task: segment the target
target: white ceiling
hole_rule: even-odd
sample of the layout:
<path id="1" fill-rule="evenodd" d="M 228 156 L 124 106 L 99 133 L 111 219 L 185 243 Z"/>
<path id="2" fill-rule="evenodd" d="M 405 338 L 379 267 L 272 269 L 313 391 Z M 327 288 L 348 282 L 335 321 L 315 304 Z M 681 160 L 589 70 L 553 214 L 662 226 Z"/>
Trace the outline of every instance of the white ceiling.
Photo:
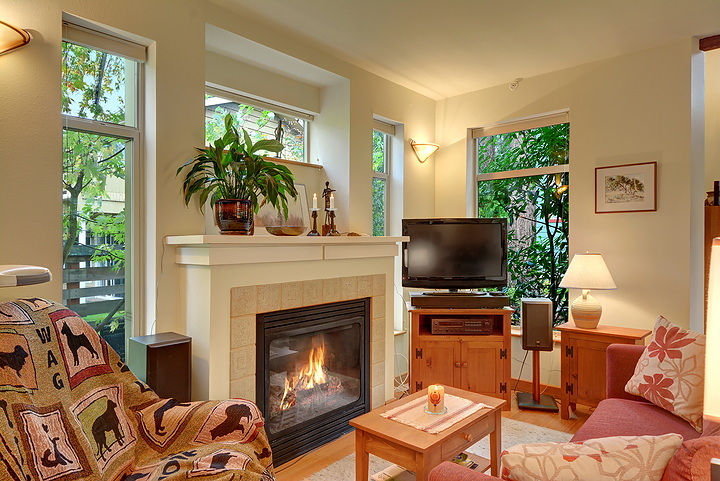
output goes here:
<path id="1" fill-rule="evenodd" d="M 578 65 L 691 37 L 703 37 L 720 33 L 720 0 L 210 0 L 261 25 L 275 25 L 346 61 L 434 99 L 440 99 Z"/>

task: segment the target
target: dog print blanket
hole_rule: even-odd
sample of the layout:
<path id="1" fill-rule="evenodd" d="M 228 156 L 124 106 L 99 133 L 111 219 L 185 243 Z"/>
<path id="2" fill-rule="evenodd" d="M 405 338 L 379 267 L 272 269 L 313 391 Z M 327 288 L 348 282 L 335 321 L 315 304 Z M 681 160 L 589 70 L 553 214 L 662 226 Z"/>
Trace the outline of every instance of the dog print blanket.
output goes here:
<path id="1" fill-rule="evenodd" d="M 263 417 L 254 403 L 244 400 L 181 402 L 174 399 L 161 399 L 136 377 L 89 324 L 65 306 L 39 298 L 26 298 L 0 304 L 0 479 L 16 481 L 67 481 L 80 479 L 118 481 L 173 481 L 180 480 L 209 481 L 274 481 L 271 452 L 265 432 Z"/>

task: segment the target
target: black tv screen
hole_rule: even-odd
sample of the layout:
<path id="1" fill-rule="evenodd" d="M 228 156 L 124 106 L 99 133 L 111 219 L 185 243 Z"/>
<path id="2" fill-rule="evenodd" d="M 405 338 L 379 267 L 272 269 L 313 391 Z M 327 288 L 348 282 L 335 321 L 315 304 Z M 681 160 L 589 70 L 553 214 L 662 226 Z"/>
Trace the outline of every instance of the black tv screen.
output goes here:
<path id="1" fill-rule="evenodd" d="M 402 234 L 411 238 L 402 244 L 402 286 L 407 287 L 450 289 L 498 288 L 507 287 L 507 218 L 439 218 L 435 219 L 402 219 Z"/>

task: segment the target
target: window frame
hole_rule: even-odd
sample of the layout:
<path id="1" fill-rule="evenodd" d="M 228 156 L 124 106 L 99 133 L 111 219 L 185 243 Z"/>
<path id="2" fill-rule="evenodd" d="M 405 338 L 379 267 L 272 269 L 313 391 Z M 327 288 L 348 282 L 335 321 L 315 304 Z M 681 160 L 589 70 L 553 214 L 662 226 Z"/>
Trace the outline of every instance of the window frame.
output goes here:
<path id="1" fill-rule="evenodd" d="M 282 106 L 271 102 L 258 100 L 253 98 L 221 87 L 210 83 L 206 83 L 205 88 L 205 94 L 215 96 L 240 104 L 246 105 L 280 114 L 288 115 L 305 121 L 304 126 L 303 141 L 304 145 L 303 152 L 303 160 L 299 161 L 277 157 L 266 156 L 267 158 L 277 162 L 294 163 L 302 165 L 315 165 L 310 162 L 310 123 L 315 119 L 314 115 L 304 112 L 300 110 Z"/>
<path id="2" fill-rule="evenodd" d="M 377 121 L 375 121 L 372 129 L 373 135 L 377 132 L 383 135 L 384 146 L 383 149 L 383 171 L 377 171 L 372 164 L 373 160 L 371 157 L 371 167 L 372 171 L 371 182 L 371 218 L 375 219 L 375 213 L 372 207 L 372 182 L 376 179 L 382 180 L 384 186 L 384 199 L 383 204 L 384 208 L 383 217 L 383 235 L 387 235 L 388 220 L 389 212 L 388 199 L 390 198 L 389 193 L 391 158 L 391 138 L 392 134 L 388 132 L 388 127 L 392 127 L 394 133 L 394 126 Z M 384 124 L 384 126 L 377 125 Z"/>
<path id="3" fill-rule="evenodd" d="M 147 202 L 144 173 L 146 167 L 145 158 L 145 105 L 147 54 L 147 47 L 104 31 L 64 20 L 63 24 L 62 41 L 115 55 L 135 62 L 134 101 L 132 106 L 126 105 L 126 109 L 133 107 L 134 125 L 126 125 L 78 117 L 61 112 L 62 131 L 68 130 L 108 136 L 131 141 L 133 146 L 125 165 L 125 194 L 126 214 L 125 251 L 126 258 L 125 275 L 126 293 L 125 302 L 125 339 L 146 333 L 148 321 L 142 313 L 147 313 L 146 283 L 139 274 L 143 271 L 147 261 L 147 247 L 155 244 L 147 239 L 146 216 Z"/>

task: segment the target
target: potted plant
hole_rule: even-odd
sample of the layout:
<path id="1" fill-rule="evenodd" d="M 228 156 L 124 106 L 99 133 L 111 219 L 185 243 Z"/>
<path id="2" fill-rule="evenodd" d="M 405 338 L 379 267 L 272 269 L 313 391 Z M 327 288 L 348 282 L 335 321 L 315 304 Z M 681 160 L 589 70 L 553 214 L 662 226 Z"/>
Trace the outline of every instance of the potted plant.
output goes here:
<path id="1" fill-rule="evenodd" d="M 225 118 L 225 134 L 206 148 L 197 148 L 198 154 L 180 167 L 175 174 L 177 175 L 188 166 L 183 183 L 184 204 L 189 205 L 190 199 L 196 195 L 201 210 L 209 198 L 215 213 L 215 220 L 222 234 L 252 235 L 254 231 L 253 214 L 267 202 L 287 217 L 288 209 L 288 197 L 296 198 L 298 194 L 291 171 L 287 167 L 267 160 L 257 152 L 264 151 L 279 153 L 284 147 L 279 141 L 265 139 L 253 142 L 248 133 L 242 128 L 242 138 L 233 124 L 233 118 L 229 113 Z"/>

